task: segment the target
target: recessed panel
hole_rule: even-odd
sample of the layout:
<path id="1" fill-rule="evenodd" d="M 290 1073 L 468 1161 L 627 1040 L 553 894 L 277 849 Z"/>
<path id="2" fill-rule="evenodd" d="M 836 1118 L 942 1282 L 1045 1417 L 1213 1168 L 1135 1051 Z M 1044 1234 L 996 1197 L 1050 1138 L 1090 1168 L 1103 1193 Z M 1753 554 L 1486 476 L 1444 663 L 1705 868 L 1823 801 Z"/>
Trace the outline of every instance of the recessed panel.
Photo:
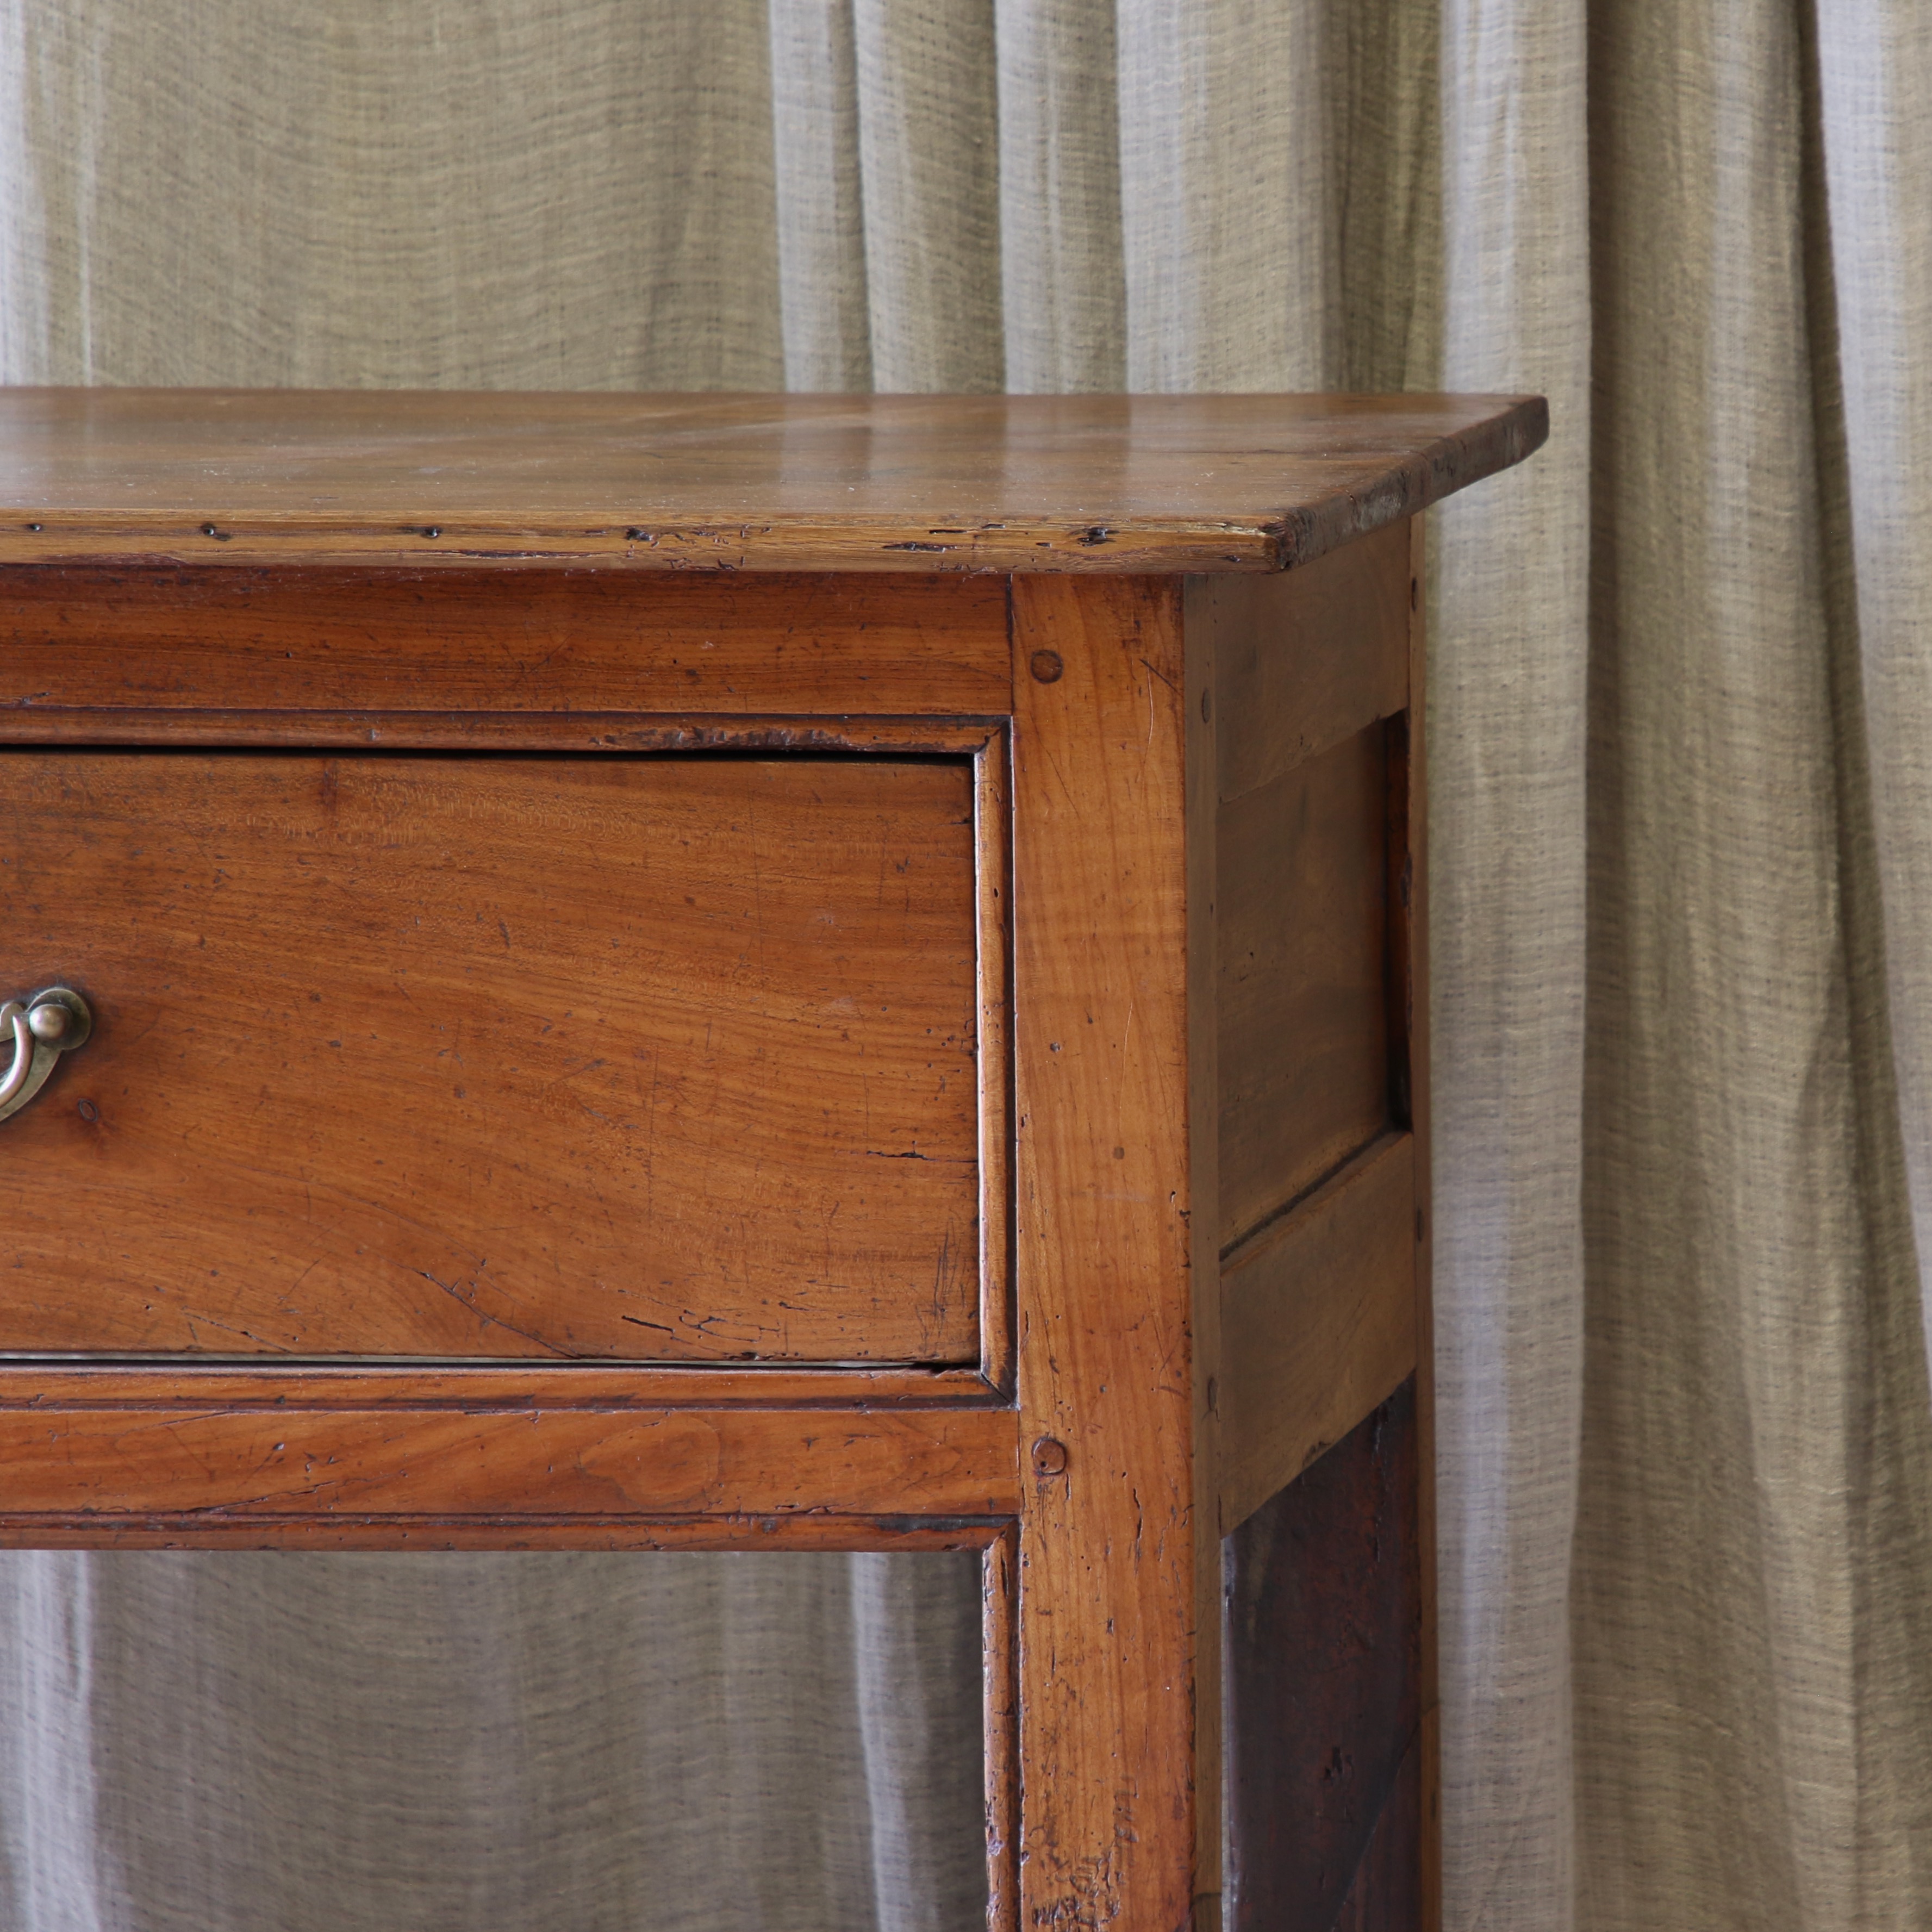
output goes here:
<path id="1" fill-rule="evenodd" d="M 1398 1121 L 1392 1104 L 1388 874 L 1390 860 L 1390 764 L 1385 728 L 1376 723 L 1218 810 L 1220 1122 L 1220 1235 L 1224 1246 L 1239 1239 Z"/>

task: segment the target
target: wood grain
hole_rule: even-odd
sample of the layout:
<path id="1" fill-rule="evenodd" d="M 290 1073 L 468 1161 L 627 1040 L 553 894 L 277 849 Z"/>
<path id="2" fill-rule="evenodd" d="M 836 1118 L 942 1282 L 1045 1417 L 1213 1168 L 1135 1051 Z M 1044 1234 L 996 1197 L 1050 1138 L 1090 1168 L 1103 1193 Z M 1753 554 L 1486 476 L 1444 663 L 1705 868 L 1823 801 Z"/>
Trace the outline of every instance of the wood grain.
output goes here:
<path id="1" fill-rule="evenodd" d="M 1278 576 L 1222 575 L 1190 580 L 1186 617 L 1190 647 L 1212 646 L 1215 664 L 1215 703 L 1220 719 L 1218 787 L 1222 800 L 1236 799 L 1407 705 L 1409 676 L 1410 541 L 1406 524 L 1382 529 L 1300 568 Z"/>
<path id="2" fill-rule="evenodd" d="M 1178 589 L 1142 582 L 1040 578 L 1016 584 L 1016 978 L 1022 1443 L 1034 1444 L 1036 1474 L 1022 1522 L 1020 1672 L 1024 1790 L 1023 1918 L 1030 1926 L 1179 1928 L 1191 1918 L 1196 1860 L 1196 1711 L 1214 1688 L 1197 1685 L 1190 1234 L 1190 1202 L 1184 670 Z"/>
<path id="3" fill-rule="evenodd" d="M 1422 1813 L 1422 1742 L 1419 1735 L 1412 1738 L 1392 1778 L 1343 1903 L 1330 1932 L 1432 1932 L 1434 1922 L 1427 1917 L 1424 1880 L 1426 1834 Z"/>
<path id="4" fill-rule="evenodd" d="M 688 1551 L 982 1552 L 1011 1533 L 1010 1520 L 815 1513 L 726 1516 L 568 1515 L 481 1512 L 459 1516 L 298 1513 L 285 1515 L 254 1511 L 246 1514 L 0 1515 L 0 1549 L 142 1550 L 304 1550 L 352 1551 L 532 1550 Z"/>
<path id="5" fill-rule="evenodd" d="M 0 1183 L 0 1346 L 9 1349 L 311 1355 L 975 1360 L 980 1291 L 974 776 L 964 761 L 373 757 L 44 752 L 0 758 L 10 991 L 73 982 L 95 1004 L 97 1034 L 7 1132 Z"/>
<path id="6" fill-rule="evenodd" d="M 1408 761 L 1402 795 L 1407 812 L 1404 890 L 1399 894 L 1402 1000 L 1406 1020 L 1409 1117 L 1415 1146 L 1415 1292 L 1417 1346 L 1418 1537 L 1420 1604 L 1420 1726 L 1416 1752 L 1420 1821 L 1420 1924 L 1423 1932 L 1440 1932 L 1442 1922 L 1436 1431 L 1436 1376 L 1432 1281 L 1432 1120 L 1431 1107 L 1427 742 L 1426 529 L 1424 518 L 1411 520 L 1410 707 L 1403 740 Z"/>
<path id="7" fill-rule="evenodd" d="M 1228 1601 L 1231 1861 L 1229 1932 L 1415 1932 L 1419 1856 L 1415 1748 L 1419 1718 L 1419 1604 L 1415 1491 L 1418 1452 L 1412 1390 L 1406 1385 L 1242 1525 L 1229 1540 Z"/>
<path id="8" fill-rule="evenodd" d="M 1414 1277 L 1413 1138 L 1393 1135 L 1359 1157 L 1306 1201 L 1244 1243 L 1225 1263 L 1221 1280 L 1223 1361 L 1220 1381 L 1222 1528 L 1228 1532 L 1355 1425 L 1414 1371 L 1417 1358 Z"/>
<path id="9" fill-rule="evenodd" d="M 310 708 L 516 712 L 998 714 L 1006 710 L 1008 642 L 1005 586 L 996 579 L 880 578 L 784 575 L 745 580 L 537 569 L 518 572 L 152 567 L 0 568 L 0 711 Z"/>
<path id="10" fill-rule="evenodd" d="M 1012 1050 L 1012 764 L 1010 730 L 1000 730 L 984 741 L 974 755 L 974 835 L 976 854 L 977 1034 L 975 1050 L 978 1125 L 977 1267 L 980 1291 L 976 1309 L 980 1371 L 989 1383 L 1010 1399 L 1016 1386 L 1017 1340 L 1014 1254 L 1013 1072 Z"/>
<path id="11" fill-rule="evenodd" d="M 1218 898 L 1220 923 L 1220 1240 L 1226 1248 L 1382 1132 L 1392 1118 L 1387 882 L 1390 833 L 1385 731 L 1377 724 L 1220 808 Z"/>
<path id="12" fill-rule="evenodd" d="M 1222 1754 L 1222 1558 L 1219 1384 L 1222 1345 L 1219 1216 L 1190 1211 L 1188 1221 L 1193 1364 L 1196 1680 L 1196 1835 L 1193 1924 L 1198 1932 L 1220 1932 L 1223 1855 Z M 1187 940 L 1189 1183 L 1193 1200 L 1220 1201 L 1219 770 L 1226 712 L 1215 700 L 1219 684 L 1216 633 L 1195 622 L 1198 580 L 1189 580 L 1182 600 L 1185 662 L 1186 934 Z"/>
<path id="13" fill-rule="evenodd" d="M 1019 1876 L 1022 1798 L 1020 1776 L 1021 1693 L 1018 1669 L 1020 1556 L 1017 1525 L 1009 1521 L 984 1547 L 982 1568 L 982 1613 L 983 1754 L 988 1889 L 986 1932 L 1018 1932 L 1022 1909 Z"/>
<path id="14" fill-rule="evenodd" d="M 1304 562 L 1527 456 L 1548 434 L 1542 399 L 1409 396 L 676 396 L 17 388 L 0 392 L 0 562 L 116 560 L 242 566 L 273 562 L 528 568 L 544 563 L 653 570 L 827 569 L 872 572 L 1274 570 Z"/>
<path id="15" fill-rule="evenodd" d="M 539 1410 L 478 1415 L 444 1412 L 347 1414 L 284 1408 L 274 1412 L 215 1411 L 160 1414 L 77 1409 L 0 1414 L 0 1514 L 18 1531 L 33 1516 L 98 1521 L 174 1515 L 534 1517 L 875 1516 L 998 1518 L 1014 1515 L 1021 1502 L 1017 1420 L 1010 1410 L 788 1412 L 737 1408 L 604 1413 Z"/>
<path id="16" fill-rule="evenodd" d="M 64 1408 L 161 1412 L 212 1408 L 394 1412 L 521 1412 L 536 1408 L 611 1412 L 681 1407 L 748 1406 L 802 1411 L 858 1407 L 980 1408 L 1010 1403 L 1010 1398 L 976 1369 L 758 1364 L 576 1364 L 500 1358 L 470 1364 L 371 1362 L 364 1358 L 327 1364 L 218 1363 L 174 1356 L 140 1362 L 89 1358 L 0 1361 L 0 1408 L 47 1412 Z"/>
<path id="17" fill-rule="evenodd" d="M 1001 754 L 1005 718 L 997 716 L 908 717 L 688 712 L 658 714 L 591 711 L 477 712 L 350 709 L 338 710 L 154 708 L 132 706 L 108 710 L 76 706 L 17 708 L 0 716 L 0 744 L 266 748 L 664 752 L 751 752 L 806 754 L 892 752 L 911 757 Z"/>

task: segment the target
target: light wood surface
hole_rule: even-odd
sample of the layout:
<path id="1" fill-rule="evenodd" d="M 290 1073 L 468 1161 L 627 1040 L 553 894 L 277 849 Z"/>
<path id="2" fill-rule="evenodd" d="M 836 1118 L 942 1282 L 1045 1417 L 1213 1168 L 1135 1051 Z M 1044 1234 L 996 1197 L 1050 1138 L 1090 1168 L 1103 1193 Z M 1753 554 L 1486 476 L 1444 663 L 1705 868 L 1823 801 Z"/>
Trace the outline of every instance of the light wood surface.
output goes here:
<path id="1" fill-rule="evenodd" d="M 792 1412 L 739 1408 L 616 1413 L 545 1411 L 473 1414 L 445 1411 L 354 1415 L 293 1409 L 146 1414 L 50 1405 L 39 1412 L 0 1413 L 0 1494 L 15 1528 L 34 1516 L 143 1518 L 176 1514 L 560 1517 L 844 1515 L 1010 1517 L 1020 1505 L 1016 1417 L 1002 1410 Z"/>
<path id="2" fill-rule="evenodd" d="M 64 1407 L 124 1412 L 296 1408 L 310 1412 L 521 1413 L 538 1409 L 601 1412 L 736 1406 L 825 1411 L 858 1408 L 983 1408 L 1004 1400 L 1001 1390 L 974 1369 L 704 1363 L 560 1364 L 550 1360 L 494 1359 L 476 1364 L 373 1362 L 365 1357 L 328 1363 L 290 1363 L 275 1358 L 215 1363 L 191 1358 L 170 1357 L 143 1361 L 104 1358 L 0 1362 L 0 1410 L 50 1411 Z"/>
<path id="3" fill-rule="evenodd" d="M 0 1549 L 398 1551 L 684 1551 L 983 1552 L 1010 1532 L 1010 1518 L 952 1518 L 825 1512 L 679 1516 L 626 1510 L 546 1516 L 505 1511 L 442 1516 L 404 1512 L 316 1514 L 298 1500 L 292 1514 L 254 1509 L 243 1514 L 47 1514 L 16 1517 L 0 1513 Z"/>
<path id="4" fill-rule="evenodd" d="M 1222 1272 L 1222 1529 L 1230 1532 L 1383 1402 L 1415 1368 L 1417 1345 L 1413 1229 L 1414 1197 L 1413 1138 L 1404 1133 L 1379 1142 L 1292 1212 L 1264 1228 L 1231 1256 Z"/>
<path id="5" fill-rule="evenodd" d="M 1024 1798 L 1020 1780 L 1022 1696 L 1018 1671 L 1020 1559 L 1018 1521 L 1010 1519 L 985 1547 L 982 1564 L 982 1696 L 986 1848 L 988 1875 L 987 1932 L 1018 1932 L 1022 1922 L 1019 1872 Z"/>
<path id="6" fill-rule="evenodd" d="M 94 1005 L 95 1034 L 7 1130 L 0 1189 L 0 1348 L 305 1355 L 975 1360 L 980 1294 L 976 864 L 974 772 L 966 760 L 464 758 L 44 751 L 0 755 L 9 994 L 70 983 Z"/>
<path id="7" fill-rule="evenodd" d="M 1021 1885 L 1026 1926 L 1180 1928 L 1191 1918 L 1196 1867 L 1196 1710 L 1215 1690 L 1196 1682 L 1192 1358 L 1184 663 L 1178 588 L 1156 583 L 1038 578 L 1016 585 L 1016 980 L 1022 1444 L 1036 1461 L 1020 1530 L 1022 1762 L 1026 1809 Z"/>
<path id="8" fill-rule="evenodd" d="M 72 708 L 97 719 L 123 706 L 174 714 L 321 710 L 492 714 L 500 725 L 531 712 L 659 714 L 669 719 L 734 721 L 746 714 L 1000 715 L 1008 709 L 1007 599 L 1000 580 L 886 576 L 859 586 L 848 578 L 778 575 L 746 579 L 532 570 L 514 578 L 472 570 L 201 569 L 61 568 L 0 572 L 0 703 L 16 730 L 48 711 Z"/>
<path id="9" fill-rule="evenodd" d="M 996 716 L 868 717 L 836 715 L 454 711 L 345 709 L 317 712 L 284 709 L 153 709 L 134 705 L 110 710 L 67 706 L 15 710 L 0 718 L 0 744 L 235 749 L 270 748 L 462 752 L 843 753 L 978 759 L 1003 735 L 1006 720 Z"/>
<path id="10" fill-rule="evenodd" d="M 1273 396 L 677 396 L 19 388 L 0 392 L 0 562 L 108 560 L 190 563 L 472 564 L 520 569 L 546 562 L 646 568 L 1204 572 L 1280 569 L 1305 562 L 1527 456 L 1547 435 L 1547 408 L 1539 398 Z"/>

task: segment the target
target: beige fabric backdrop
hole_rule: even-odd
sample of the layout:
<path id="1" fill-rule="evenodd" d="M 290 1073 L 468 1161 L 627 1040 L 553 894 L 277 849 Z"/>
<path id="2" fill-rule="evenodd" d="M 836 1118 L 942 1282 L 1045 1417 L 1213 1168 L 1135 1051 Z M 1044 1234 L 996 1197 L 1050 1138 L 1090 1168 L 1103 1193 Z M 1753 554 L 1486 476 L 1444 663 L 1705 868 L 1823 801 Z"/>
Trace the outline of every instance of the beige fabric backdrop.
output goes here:
<path id="1" fill-rule="evenodd" d="M 1917 1 L 1679 0 L 0 0 L 0 380 L 817 388 L 1454 386 L 1548 392 L 1556 434 L 1535 460 L 1436 515 L 1432 724 L 1448 1886 L 1454 1928 L 1908 1928 L 1932 1916 L 1932 1444 L 1916 1256 L 1932 1220 L 1932 18 Z M 334 1657 L 355 1714 L 440 1590 L 513 1660 L 540 1599 L 495 1570 L 256 1563 L 217 1585 L 179 1567 L 26 1558 L 8 1566 L 3 1880 L 22 1926 L 148 1927 L 124 1883 L 159 1784 L 194 1783 L 208 1875 L 236 1925 L 279 1922 L 275 1863 L 213 1800 L 238 1750 L 128 1661 L 158 1631 L 199 1660 L 190 1680 L 245 1732 L 278 1694 L 276 1632 L 312 1648 L 350 1601 L 370 1643 Z M 900 1756 L 920 1727 L 866 1732 L 904 1684 L 938 1699 L 958 1592 L 938 1582 L 848 1663 L 793 1684 L 794 1729 L 847 1766 L 824 1865 L 847 1916 L 706 1922 L 914 1924 L 892 1900 L 926 1850 L 944 1780 Z M 581 1694 L 566 1670 L 535 1684 L 516 1669 L 516 1710 L 461 1718 L 457 1680 L 428 1674 L 418 1702 L 463 1730 L 461 1777 L 428 1751 L 392 1840 L 526 1789 L 528 1741 Z M 410 1923 L 629 1923 L 621 1858 L 533 1906 L 500 1888 L 426 1900 Z M 627 1618 L 626 1584 L 592 1558 L 555 1587 L 581 1618 Z M 820 1655 L 859 1629 L 836 1564 L 812 1583 Z M 402 1923 L 394 1893 L 353 1898 L 337 1882 L 334 1924 Z M 662 1612 L 692 1642 L 710 1632 L 696 1574 Z M 855 1818 L 889 1852 L 854 1904 Z M 596 1732 L 652 1792 L 653 1747 Z M 776 1615 L 756 1581 L 730 1614 Z"/>

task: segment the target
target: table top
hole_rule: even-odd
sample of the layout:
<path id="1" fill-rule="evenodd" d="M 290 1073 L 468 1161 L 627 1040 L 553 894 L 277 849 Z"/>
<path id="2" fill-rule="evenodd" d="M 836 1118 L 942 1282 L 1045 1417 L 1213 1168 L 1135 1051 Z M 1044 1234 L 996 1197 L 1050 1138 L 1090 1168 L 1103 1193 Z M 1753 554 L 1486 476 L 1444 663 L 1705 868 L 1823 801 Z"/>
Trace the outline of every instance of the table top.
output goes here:
<path id="1" fill-rule="evenodd" d="M 1542 398 L 1420 395 L 645 395 L 615 393 L 95 389 L 0 388 L 0 562 L 522 566 L 701 569 L 1264 572 L 1296 566 L 1524 459 L 1546 439 L 1548 410 Z"/>

